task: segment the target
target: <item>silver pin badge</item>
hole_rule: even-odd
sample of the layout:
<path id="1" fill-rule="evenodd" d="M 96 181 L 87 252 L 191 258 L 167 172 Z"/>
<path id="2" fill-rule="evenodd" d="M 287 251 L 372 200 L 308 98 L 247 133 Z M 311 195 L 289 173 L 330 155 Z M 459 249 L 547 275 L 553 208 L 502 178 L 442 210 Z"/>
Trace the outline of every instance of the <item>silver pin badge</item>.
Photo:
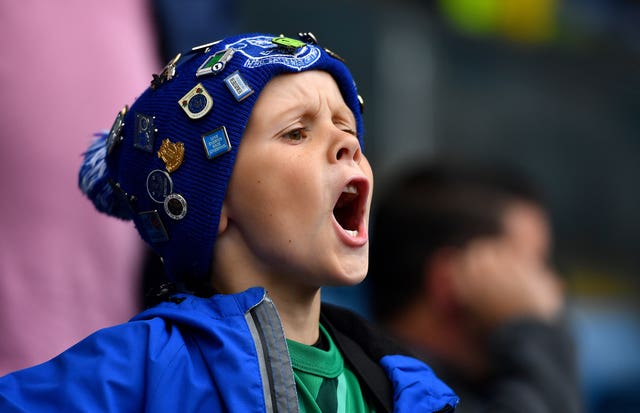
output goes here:
<path id="1" fill-rule="evenodd" d="M 147 177 L 146 184 L 148 195 L 154 201 L 158 203 L 163 203 L 168 195 L 172 193 L 173 189 L 173 183 L 169 174 L 165 171 L 158 169 L 151 171 Z"/>
<path id="2" fill-rule="evenodd" d="M 178 53 L 164 68 L 162 72 L 159 75 L 153 74 L 153 78 L 151 82 L 151 89 L 155 89 L 165 82 L 171 80 L 175 76 L 176 72 L 176 65 L 182 54 Z"/>
<path id="3" fill-rule="evenodd" d="M 164 209 L 167 215 L 171 218 L 175 220 L 181 220 L 186 216 L 187 212 L 187 203 L 184 197 L 180 194 L 172 193 L 167 196 L 164 201 Z"/>
<path id="4" fill-rule="evenodd" d="M 228 49 L 214 54 L 206 59 L 196 72 L 196 76 L 198 77 L 211 74 L 215 75 L 219 73 L 223 70 L 227 63 L 233 56 L 235 51 L 232 49 Z"/>
<path id="5" fill-rule="evenodd" d="M 196 46 L 191 49 L 193 52 L 197 52 L 202 51 L 205 53 L 207 53 L 209 51 L 211 47 L 221 42 L 223 40 L 216 40 L 216 41 L 200 45 Z"/>
<path id="6" fill-rule="evenodd" d="M 140 223 L 140 227 L 142 231 L 144 231 L 147 237 L 150 241 L 154 243 L 161 242 L 165 242 L 169 240 L 169 237 L 164 225 L 156 209 L 151 211 L 142 212 L 139 214 Z"/>
<path id="7" fill-rule="evenodd" d="M 311 44 L 318 44 L 318 42 L 316 36 L 311 32 L 299 32 L 298 35 L 304 42 Z"/>
<path id="8" fill-rule="evenodd" d="M 124 118 L 128 111 L 128 107 L 126 104 L 118 114 L 114 122 L 106 139 L 106 146 L 107 154 L 110 154 L 115 146 L 123 139 L 122 133 L 124 126 Z"/>
<path id="9" fill-rule="evenodd" d="M 243 100 L 249 96 L 254 92 L 247 83 L 238 71 L 236 71 L 224 79 L 224 81 L 230 91 L 238 102 Z"/>
<path id="10" fill-rule="evenodd" d="M 202 138 L 204 146 L 204 149 L 208 159 L 212 159 L 227 152 L 231 151 L 231 146 L 229 138 L 225 127 L 223 126 L 203 135 Z"/>

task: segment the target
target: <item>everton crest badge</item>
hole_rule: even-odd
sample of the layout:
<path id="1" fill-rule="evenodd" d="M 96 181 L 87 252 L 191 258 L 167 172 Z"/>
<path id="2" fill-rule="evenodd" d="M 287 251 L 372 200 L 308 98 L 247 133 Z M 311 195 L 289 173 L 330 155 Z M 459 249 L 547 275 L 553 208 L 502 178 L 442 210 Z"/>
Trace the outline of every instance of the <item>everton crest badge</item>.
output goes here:
<path id="1" fill-rule="evenodd" d="M 173 143 L 168 139 L 164 139 L 157 154 L 159 158 L 163 160 L 165 163 L 167 171 L 171 173 L 178 169 L 183 162 L 184 158 L 185 150 L 184 143 L 180 142 Z"/>

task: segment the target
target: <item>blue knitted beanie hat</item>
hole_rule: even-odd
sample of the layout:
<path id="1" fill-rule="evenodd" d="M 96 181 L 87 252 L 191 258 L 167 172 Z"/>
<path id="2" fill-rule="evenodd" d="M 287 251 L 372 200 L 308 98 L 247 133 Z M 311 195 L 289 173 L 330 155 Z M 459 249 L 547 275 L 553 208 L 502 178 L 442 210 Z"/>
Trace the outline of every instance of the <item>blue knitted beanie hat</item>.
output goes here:
<path id="1" fill-rule="evenodd" d="M 109 133 L 100 134 L 86 153 L 79 177 L 80 188 L 101 212 L 127 220 L 133 220 L 141 236 L 163 260 L 167 273 L 172 280 L 182 283 L 189 279 L 207 280 L 210 272 L 220 213 L 241 140 L 253 107 L 261 91 L 272 78 L 280 74 L 316 70 L 329 72 L 337 83 L 345 101 L 354 114 L 361 146 L 363 137 L 362 104 L 349 70 L 336 54 L 319 46 L 311 33 L 301 33 L 297 39 L 265 34 L 240 35 L 194 48 L 186 54 L 176 56 L 159 75 L 154 75 L 150 87 L 129 107 L 125 106 L 118 115 Z"/>

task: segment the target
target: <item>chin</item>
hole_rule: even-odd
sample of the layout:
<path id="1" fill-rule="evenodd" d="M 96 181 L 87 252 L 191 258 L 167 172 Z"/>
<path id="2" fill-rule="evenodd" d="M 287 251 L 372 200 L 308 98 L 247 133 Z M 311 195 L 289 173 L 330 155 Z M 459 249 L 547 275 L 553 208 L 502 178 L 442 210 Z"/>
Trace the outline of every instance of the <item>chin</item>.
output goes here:
<path id="1" fill-rule="evenodd" d="M 328 279 L 326 285 L 329 286 L 354 286 L 362 282 L 365 278 L 367 274 L 368 265 L 361 266 L 361 265 L 356 268 L 345 268 L 339 273 L 334 275 Z"/>

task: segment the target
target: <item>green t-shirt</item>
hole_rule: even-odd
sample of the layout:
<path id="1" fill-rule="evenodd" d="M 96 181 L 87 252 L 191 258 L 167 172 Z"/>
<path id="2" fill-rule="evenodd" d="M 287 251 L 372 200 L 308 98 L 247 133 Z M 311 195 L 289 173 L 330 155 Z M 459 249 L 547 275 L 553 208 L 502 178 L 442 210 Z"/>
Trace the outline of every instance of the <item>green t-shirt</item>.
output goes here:
<path id="1" fill-rule="evenodd" d="M 320 325 L 321 342 L 324 342 L 324 348 L 302 344 L 291 340 L 287 340 L 289 350 L 292 363 L 301 413 L 365 413 L 374 412 L 373 408 L 368 405 L 362 393 L 358 380 L 354 374 L 345 364 L 342 355 L 326 330 Z"/>

